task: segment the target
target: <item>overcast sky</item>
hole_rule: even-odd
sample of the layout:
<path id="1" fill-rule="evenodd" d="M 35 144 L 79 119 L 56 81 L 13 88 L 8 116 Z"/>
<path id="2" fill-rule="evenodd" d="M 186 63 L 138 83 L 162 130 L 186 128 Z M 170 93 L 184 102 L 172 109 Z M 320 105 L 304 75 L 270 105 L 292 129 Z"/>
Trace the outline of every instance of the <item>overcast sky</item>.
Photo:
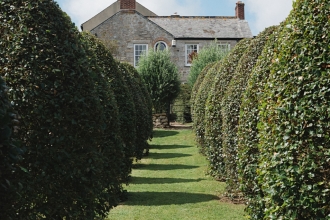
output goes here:
<path id="1" fill-rule="evenodd" d="M 235 16 L 235 8 L 237 0 L 136 0 L 141 4 L 158 15 L 170 15 L 176 12 L 180 15 L 189 16 Z M 257 35 L 259 32 L 272 25 L 277 25 L 287 17 L 292 8 L 292 0 L 242 0 L 245 4 L 245 18 L 248 22 L 254 36 Z M 83 23 L 116 1 L 117 0 L 57 0 L 60 6 L 71 18 L 78 28 Z"/>

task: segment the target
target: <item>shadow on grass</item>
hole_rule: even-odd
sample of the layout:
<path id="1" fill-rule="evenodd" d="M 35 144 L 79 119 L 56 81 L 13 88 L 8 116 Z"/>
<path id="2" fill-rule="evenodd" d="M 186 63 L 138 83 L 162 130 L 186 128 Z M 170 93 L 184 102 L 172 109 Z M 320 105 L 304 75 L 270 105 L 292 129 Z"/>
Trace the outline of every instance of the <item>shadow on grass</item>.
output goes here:
<path id="1" fill-rule="evenodd" d="M 139 177 L 133 177 L 132 176 L 131 183 L 136 184 L 164 184 L 181 183 L 195 182 L 199 182 L 205 179 L 198 178 L 200 179 L 190 179 L 172 178 L 157 178 Z"/>
<path id="2" fill-rule="evenodd" d="M 147 164 L 149 165 L 141 164 L 134 164 L 133 167 L 134 169 L 145 170 L 160 171 L 164 170 L 169 170 L 186 169 L 192 169 L 199 168 L 199 166 L 186 165 L 178 164 Z"/>
<path id="3" fill-rule="evenodd" d="M 153 137 L 155 138 L 164 137 L 173 136 L 179 134 L 179 132 L 178 131 L 168 130 L 154 130 L 153 133 Z"/>
<path id="4" fill-rule="evenodd" d="M 177 149 L 190 148 L 194 146 L 182 145 L 152 145 L 151 144 L 150 149 L 160 149 L 158 150 L 167 149 Z"/>
<path id="5" fill-rule="evenodd" d="M 192 156 L 194 156 L 190 154 L 174 153 L 149 153 L 148 158 L 157 159 L 164 159 L 179 158 Z"/>
<path id="6" fill-rule="evenodd" d="M 218 200 L 220 199 L 216 196 L 208 194 L 191 193 L 177 192 L 128 192 L 128 201 L 123 205 L 128 205 L 151 206 L 172 205 L 176 205 L 192 203 L 198 203 L 205 202 L 213 200 Z"/>

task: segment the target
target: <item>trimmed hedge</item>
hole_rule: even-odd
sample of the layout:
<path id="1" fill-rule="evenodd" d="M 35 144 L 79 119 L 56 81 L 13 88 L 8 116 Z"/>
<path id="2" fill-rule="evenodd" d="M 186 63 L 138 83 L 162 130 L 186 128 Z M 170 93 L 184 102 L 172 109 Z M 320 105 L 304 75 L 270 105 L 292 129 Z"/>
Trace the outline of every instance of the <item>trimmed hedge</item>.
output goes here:
<path id="1" fill-rule="evenodd" d="M 134 155 L 138 161 L 143 157 L 144 151 L 148 154 L 149 145 L 147 141 L 152 138 L 152 111 L 150 103 L 150 96 L 148 96 L 148 93 L 137 72 L 133 66 L 127 63 L 118 63 L 119 68 L 123 77 L 127 84 L 130 89 L 133 99 L 136 111 L 136 146 Z"/>
<path id="2" fill-rule="evenodd" d="M 250 44 L 251 39 L 243 39 L 232 49 L 228 55 L 223 61 L 221 67 L 217 73 L 211 86 L 208 88 L 209 92 L 208 96 L 206 97 L 205 112 L 205 139 L 207 144 L 206 155 L 208 157 L 209 165 L 209 174 L 214 177 L 223 180 L 225 179 L 225 172 L 224 174 L 225 167 L 223 159 L 222 150 L 222 136 L 221 132 L 222 124 L 221 107 L 221 103 L 223 96 L 232 77 L 236 69 L 238 63 L 241 57 Z"/>
<path id="3" fill-rule="evenodd" d="M 136 136 L 136 116 L 135 107 L 131 93 L 119 70 L 116 62 L 113 58 L 110 52 L 101 41 L 91 34 L 86 32 L 81 32 L 84 39 L 89 46 L 89 56 L 97 61 L 97 66 L 103 69 L 99 77 L 99 78 L 107 82 L 106 86 L 110 87 L 103 90 L 107 90 L 111 89 L 113 91 L 115 100 L 117 104 L 119 113 L 119 125 L 120 136 L 123 142 L 123 148 L 125 155 L 123 163 L 122 172 L 122 176 L 123 180 L 127 183 L 132 167 L 132 158 L 134 157 L 134 153 Z M 109 104 L 103 100 L 102 98 L 104 107 Z M 110 118 L 114 116 L 109 115 Z"/>
<path id="4" fill-rule="evenodd" d="M 191 108 L 191 112 L 192 120 L 194 120 L 194 105 L 196 96 L 198 92 L 200 86 L 203 81 L 205 76 L 208 72 L 217 62 L 217 61 L 210 63 L 207 65 L 205 67 L 198 76 L 192 89 L 191 94 L 190 102 Z"/>
<path id="5" fill-rule="evenodd" d="M 176 115 L 175 116 L 175 121 L 182 123 L 192 122 L 191 121 L 190 107 L 191 87 L 187 84 L 181 84 L 180 87 L 180 91 L 178 96 L 174 101 L 172 108 L 172 114 Z"/>
<path id="6" fill-rule="evenodd" d="M 258 107 L 263 91 L 264 86 L 267 82 L 271 65 L 273 60 L 274 48 L 276 48 L 279 33 L 284 25 L 274 28 L 274 33 L 269 38 L 251 73 L 247 86 L 242 98 L 242 103 L 240 109 L 240 115 L 238 129 L 238 165 L 238 175 L 240 184 L 240 188 L 247 200 L 247 205 L 246 210 L 252 219 L 263 219 L 263 207 L 261 198 L 263 194 L 261 190 L 260 186 L 257 182 L 257 172 L 259 151 L 258 147 L 259 139 L 257 126 L 259 117 L 258 116 L 259 112 Z"/>
<path id="7" fill-rule="evenodd" d="M 22 197 L 15 208 L 19 219 L 36 219 L 40 218 L 55 219 L 92 219 L 96 216 L 106 216 L 109 209 L 118 203 L 118 197 L 122 189 L 120 182 L 123 153 L 116 129 L 118 125 L 118 110 L 111 90 L 107 90 L 99 75 L 100 70 L 95 64 L 95 60 L 89 60 L 86 52 L 90 49 L 83 43 L 79 32 L 68 17 L 54 1 L 42 0 L 28 1 L 9 0 L 0 2 L 0 24 L 1 28 L 0 41 L 0 60 L 1 64 L 0 75 L 4 76 L 9 88 L 9 96 L 14 104 L 13 108 L 21 117 L 20 129 L 14 137 L 20 139 L 27 150 L 21 163 L 28 175 L 21 193 Z M 107 102 L 105 107 L 101 98 Z"/>
<path id="8" fill-rule="evenodd" d="M 237 132 L 239 121 L 239 117 L 242 95 L 245 91 L 251 72 L 255 65 L 259 56 L 261 53 L 269 37 L 274 31 L 277 28 L 273 26 L 265 29 L 257 37 L 253 39 L 238 63 L 236 70 L 224 94 L 221 104 L 222 126 L 222 151 L 224 159 L 227 188 L 228 196 L 233 197 L 239 196 L 241 194 L 239 188 L 237 164 L 238 160 L 237 153 L 238 137 Z"/>
<path id="9" fill-rule="evenodd" d="M 330 9 L 328 0 L 298 0 L 293 3 L 293 8 L 287 20 L 284 30 L 280 33 L 279 44 L 275 51 L 269 77 L 262 98 L 260 106 L 260 121 L 258 125 L 260 129 L 260 139 L 259 146 L 260 154 L 259 161 L 260 167 L 257 172 L 264 196 L 263 200 L 265 204 L 264 219 L 330 219 L 330 187 L 329 183 L 330 171 L 330 136 L 330 118 L 329 114 L 330 98 L 330 66 L 329 62 L 330 52 L 330 40 L 329 36 L 330 24 L 329 16 Z"/>

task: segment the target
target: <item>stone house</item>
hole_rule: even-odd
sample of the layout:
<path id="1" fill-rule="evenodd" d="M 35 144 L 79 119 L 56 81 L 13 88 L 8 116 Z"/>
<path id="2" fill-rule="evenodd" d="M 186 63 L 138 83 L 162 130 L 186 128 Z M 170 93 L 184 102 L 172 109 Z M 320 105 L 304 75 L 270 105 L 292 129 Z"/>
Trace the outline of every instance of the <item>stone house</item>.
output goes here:
<path id="1" fill-rule="evenodd" d="M 235 16 L 181 16 L 176 14 L 168 16 L 158 16 L 134 0 L 118 0 L 92 18 L 81 25 L 82 31 L 89 31 L 106 42 L 110 42 L 116 49 L 115 55 L 118 60 L 128 62 L 137 67 L 140 55 L 150 49 L 169 49 L 171 53 L 173 62 L 175 62 L 178 68 L 182 82 L 186 81 L 189 74 L 191 63 L 189 58 L 189 54 L 196 53 L 205 46 L 216 39 L 220 47 L 226 50 L 234 47 L 238 41 L 244 38 L 253 38 L 252 34 L 248 24 L 244 17 L 244 4 L 240 1 L 236 2 Z"/>

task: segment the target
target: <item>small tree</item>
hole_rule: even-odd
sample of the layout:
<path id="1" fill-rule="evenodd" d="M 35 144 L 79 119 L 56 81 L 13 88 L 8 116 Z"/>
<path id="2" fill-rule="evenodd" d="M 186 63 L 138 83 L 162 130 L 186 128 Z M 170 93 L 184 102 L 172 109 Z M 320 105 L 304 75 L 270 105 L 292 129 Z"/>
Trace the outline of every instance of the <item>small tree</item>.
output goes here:
<path id="1" fill-rule="evenodd" d="M 167 114 L 169 114 L 169 107 L 171 102 L 178 96 L 180 88 L 180 84 L 177 67 L 171 61 L 170 56 L 170 52 L 167 50 L 162 51 L 160 50 L 154 51 L 150 50 L 148 54 L 141 57 L 139 64 L 138 71 L 142 78 L 145 82 L 148 90 L 151 96 L 153 107 L 156 113 L 160 113 L 166 110 Z"/>
<path id="2" fill-rule="evenodd" d="M 198 76 L 202 71 L 208 64 L 222 59 L 228 52 L 227 50 L 223 50 L 223 48 L 219 47 L 216 40 L 210 44 L 206 46 L 197 54 L 192 54 L 188 57 L 191 59 L 192 63 L 188 80 L 189 85 L 192 87 L 196 81 Z"/>

